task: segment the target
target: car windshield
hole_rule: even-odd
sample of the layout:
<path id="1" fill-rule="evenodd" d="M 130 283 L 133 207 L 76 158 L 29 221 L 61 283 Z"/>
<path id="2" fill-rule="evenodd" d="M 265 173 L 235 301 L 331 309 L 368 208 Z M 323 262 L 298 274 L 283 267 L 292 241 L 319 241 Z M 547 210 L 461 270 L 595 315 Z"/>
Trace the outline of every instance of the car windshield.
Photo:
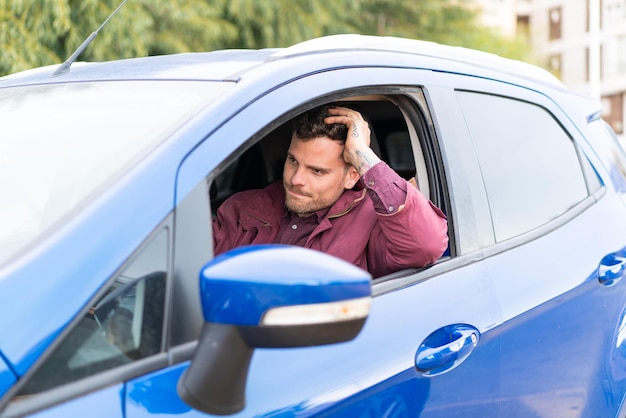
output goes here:
<path id="1" fill-rule="evenodd" d="M 39 85 L 0 89 L 0 190 L 2 194 L 0 205 L 0 265 L 22 250 L 83 201 L 100 186 L 156 147 L 182 124 L 231 87 L 233 83 L 189 81 L 109 81 L 103 82 Z"/>

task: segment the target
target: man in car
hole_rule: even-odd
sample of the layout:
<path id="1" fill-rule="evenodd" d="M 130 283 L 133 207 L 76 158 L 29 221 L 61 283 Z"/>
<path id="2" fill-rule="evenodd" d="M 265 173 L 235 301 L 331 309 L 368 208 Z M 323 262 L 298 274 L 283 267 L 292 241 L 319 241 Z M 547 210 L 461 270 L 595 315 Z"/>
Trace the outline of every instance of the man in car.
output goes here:
<path id="1" fill-rule="evenodd" d="M 425 266 L 436 261 L 448 247 L 447 222 L 443 213 L 413 186 L 403 179 L 375 154 L 370 147 L 370 128 L 359 112 L 345 107 L 322 106 L 308 111 L 296 119 L 283 171 L 283 179 L 259 190 L 249 190 L 235 194 L 222 204 L 213 223 L 215 255 L 242 245 L 271 243 L 297 245 L 322 251 L 350 262 L 370 272 L 375 278 L 404 268 Z"/>

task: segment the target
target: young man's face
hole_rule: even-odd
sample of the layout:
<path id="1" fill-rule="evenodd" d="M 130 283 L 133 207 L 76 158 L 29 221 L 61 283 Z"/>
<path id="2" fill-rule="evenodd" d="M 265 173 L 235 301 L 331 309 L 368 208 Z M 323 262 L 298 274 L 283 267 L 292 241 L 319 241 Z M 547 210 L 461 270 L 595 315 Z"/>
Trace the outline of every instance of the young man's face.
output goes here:
<path id="1" fill-rule="evenodd" d="M 347 166 L 343 158 L 343 145 L 339 142 L 326 137 L 321 137 L 305 140 L 292 137 L 283 172 L 283 181 L 286 194 L 285 203 L 288 209 L 301 216 L 305 216 L 330 206 L 336 202 L 345 189 L 351 189 L 359 179 L 358 173 L 354 167 Z"/>

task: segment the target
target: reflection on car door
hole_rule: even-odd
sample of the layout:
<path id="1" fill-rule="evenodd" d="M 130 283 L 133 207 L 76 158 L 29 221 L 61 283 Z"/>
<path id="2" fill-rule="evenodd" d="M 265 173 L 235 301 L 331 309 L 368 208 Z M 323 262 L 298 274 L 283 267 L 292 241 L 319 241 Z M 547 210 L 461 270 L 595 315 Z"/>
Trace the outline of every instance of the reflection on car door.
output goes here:
<path id="1" fill-rule="evenodd" d="M 615 332 L 623 317 L 625 284 L 619 281 L 624 269 L 624 211 L 614 211 L 621 206 L 614 195 L 603 189 L 595 171 L 588 168 L 589 162 L 561 124 L 544 108 L 508 98 L 459 91 L 458 97 L 477 152 L 488 196 L 496 241 L 501 243 L 502 252 L 481 262 L 493 273 L 504 322 L 500 331 L 502 356 L 502 407 L 507 417 L 569 416 L 574 417 L 612 416 L 622 399 L 612 399 L 611 393 L 623 393 L 624 375 L 615 376 L 610 369 L 616 364 L 625 365 L 623 353 L 612 359 L 607 355 L 618 342 Z"/>
<path id="2" fill-rule="evenodd" d="M 497 417 L 499 412 L 499 341 L 490 331 L 498 321 L 499 315 L 491 280 L 477 263 L 463 268 L 443 273 L 422 282 L 374 297 L 370 316 L 363 330 L 355 340 L 347 343 L 310 348 L 286 349 L 257 349 L 253 357 L 248 381 L 246 408 L 236 416 L 267 415 L 308 415 L 318 413 L 339 413 L 348 416 L 407 416 L 446 417 L 458 413 L 470 416 Z M 128 418 L 135 418 L 153 415 L 172 416 L 185 412 L 191 417 L 196 414 L 178 398 L 174 387 L 185 365 L 183 365 L 128 382 L 126 410 Z M 478 331 L 477 345 L 465 361 L 439 374 L 428 375 L 432 370 L 416 370 L 416 355 L 423 341 L 435 331 L 456 324 L 470 325 Z M 432 267 L 432 274 L 441 273 L 445 265 Z M 437 366 L 445 370 L 445 361 Z"/>

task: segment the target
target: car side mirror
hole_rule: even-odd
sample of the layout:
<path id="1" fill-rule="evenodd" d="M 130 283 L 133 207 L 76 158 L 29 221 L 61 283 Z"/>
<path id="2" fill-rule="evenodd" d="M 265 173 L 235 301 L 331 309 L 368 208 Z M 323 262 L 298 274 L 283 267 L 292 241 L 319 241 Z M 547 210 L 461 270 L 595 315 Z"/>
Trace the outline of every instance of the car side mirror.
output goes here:
<path id="1" fill-rule="evenodd" d="M 200 294 L 205 323 L 191 363 L 179 380 L 177 389 L 180 397 L 193 408 L 213 414 L 224 415 L 238 412 L 245 407 L 245 389 L 249 366 L 254 349 L 258 347 L 276 348 L 312 346 L 349 341 L 358 335 L 366 320 L 371 302 L 371 275 L 363 270 L 342 260 L 320 252 L 299 247 L 270 245 L 242 247 L 218 256 L 202 269 L 200 275 Z"/>

